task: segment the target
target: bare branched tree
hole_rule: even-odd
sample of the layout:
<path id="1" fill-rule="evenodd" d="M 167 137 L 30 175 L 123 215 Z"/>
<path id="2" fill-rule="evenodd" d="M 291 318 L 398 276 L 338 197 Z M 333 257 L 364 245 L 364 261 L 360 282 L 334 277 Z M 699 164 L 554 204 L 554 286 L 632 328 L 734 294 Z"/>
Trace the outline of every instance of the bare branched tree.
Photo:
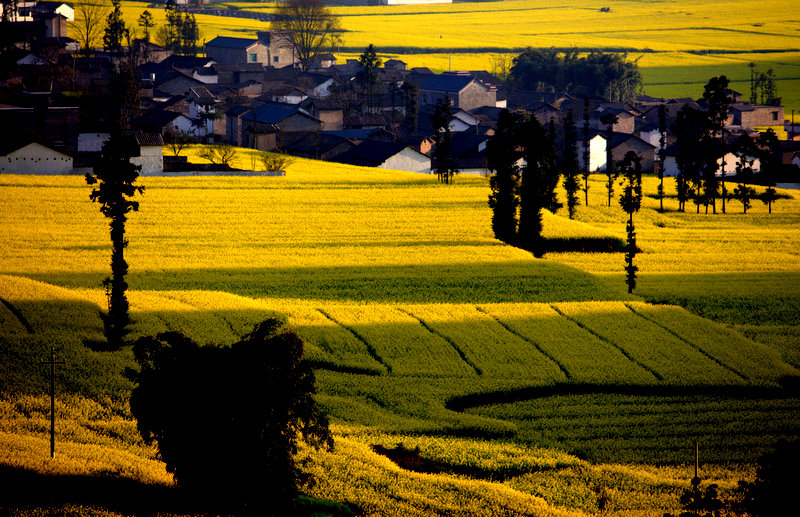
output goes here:
<path id="1" fill-rule="evenodd" d="M 339 41 L 342 30 L 340 26 L 340 18 L 329 10 L 324 4 L 322 0 L 285 0 L 278 3 L 274 13 L 275 17 L 271 24 L 271 31 L 288 31 L 287 37 L 294 50 L 301 68 L 305 71 L 309 69 L 314 55 L 325 49 L 332 50 L 335 43 Z"/>
<path id="2" fill-rule="evenodd" d="M 110 11 L 110 4 L 108 0 L 91 0 L 88 2 L 80 3 L 75 5 L 75 18 L 74 25 L 77 35 L 77 39 L 85 56 L 89 56 L 102 42 L 106 24 L 106 20 Z"/>

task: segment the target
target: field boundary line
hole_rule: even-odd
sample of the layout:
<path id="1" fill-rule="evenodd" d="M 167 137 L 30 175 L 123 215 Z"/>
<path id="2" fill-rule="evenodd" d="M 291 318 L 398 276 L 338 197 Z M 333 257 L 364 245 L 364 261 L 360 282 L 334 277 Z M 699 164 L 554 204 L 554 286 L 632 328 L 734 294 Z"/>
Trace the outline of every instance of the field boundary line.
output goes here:
<path id="1" fill-rule="evenodd" d="M 33 328 L 27 320 L 17 308 L 12 304 L 4 298 L 0 298 L 0 302 L 2 302 L 16 318 L 20 323 L 24 327 L 28 334 L 36 334 Z"/>
<path id="2" fill-rule="evenodd" d="M 386 368 L 388 373 L 392 374 L 392 368 L 380 355 L 377 351 L 366 339 L 353 329 L 342 323 L 334 318 L 324 310 L 318 308 L 317 311 L 322 315 L 337 325 L 351 333 L 355 337 L 364 344 L 367 349 L 367 351 L 371 357 Z"/>
<path id="3" fill-rule="evenodd" d="M 563 317 L 567 319 L 604 342 L 609 344 L 618 350 L 627 358 L 632 362 L 636 364 L 650 373 L 659 381 L 663 381 L 664 380 L 663 376 L 653 369 L 635 358 L 628 352 L 612 341 L 599 334 L 590 328 L 573 318 L 568 316 L 552 303 L 550 307 Z"/>
<path id="4" fill-rule="evenodd" d="M 682 337 L 661 323 L 638 312 L 629 304 L 625 303 L 625 307 L 629 309 L 635 315 L 661 328 L 678 339 L 701 353 L 713 362 L 737 375 L 743 380 L 749 380 L 749 377 L 723 362 L 693 343 Z"/>
<path id="5" fill-rule="evenodd" d="M 451 345 L 464 362 L 474 370 L 478 376 L 483 375 L 482 369 L 475 364 L 467 357 L 465 352 L 449 337 L 431 328 L 423 319 L 404 309 L 398 307 L 397 310 L 418 321 L 422 327 L 432 334 L 441 338 Z"/>
<path id="6" fill-rule="evenodd" d="M 568 380 L 572 379 L 572 375 L 564 365 L 550 354 L 541 348 L 541 346 L 534 341 L 514 330 L 508 325 L 495 316 L 487 312 L 486 310 L 479 306 L 475 306 L 477 311 L 484 314 L 492 319 L 508 332 L 524 341 L 532 346 L 548 359 L 558 366 L 559 368 Z"/>

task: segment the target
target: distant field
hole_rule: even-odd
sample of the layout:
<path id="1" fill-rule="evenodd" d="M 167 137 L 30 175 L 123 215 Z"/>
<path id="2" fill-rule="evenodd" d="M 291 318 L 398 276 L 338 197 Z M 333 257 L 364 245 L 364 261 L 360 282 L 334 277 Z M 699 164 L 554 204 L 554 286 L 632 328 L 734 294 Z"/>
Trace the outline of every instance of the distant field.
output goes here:
<path id="1" fill-rule="evenodd" d="M 488 181 L 481 177 L 458 177 L 455 186 L 438 185 L 434 177 L 297 159 L 284 177 L 142 178 L 141 212 L 130 215 L 128 230 L 133 337 L 177 329 L 202 342 L 231 343 L 265 317 L 281 316 L 305 338 L 307 356 L 317 369 L 320 402 L 336 424 L 337 452 L 315 455 L 320 482 L 311 494 L 356 505 L 370 515 L 451 513 L 459 501 L 465 514 L 579 515 L 597 511 L 601 492 L 610 494 L 610 510 L 628 515 L 659 515 L 675 509 L 679 492 L 691 476 L 691 445 L 700 440 L 705 475 L 727 490 L 752 474 L 753 461 L 780 437 L 800 434 L 800 402 L 785 380 L 800 375 L 800 349 L 795 338 L 800 318 L 799 199 L 789 190 L 770 216 L 759 202 L 745 216 L 733 202 L 727 215 L 677 214 L 673 197 L 666 200 L 666 213 L 656 211 L 655 177 L 645 178 L 645 206 L 636 217 L 639 246 L 640 285 L 633 296 L 626 294 L 620 253 L 549 253 L 543 261 L 493 240 L 489 224 Z M 108 230 L 81 177 L 0 176 L 0 364 L 0 443 L 13 454 L 0 457 L 1 464 L 36 472 L 95 473 L 103 470 L 147 483 L 169 483 L 150 449 L 138 439 L 124 400 L 131 385 L 120 373 L 133 362 L 130 352 L 93 354 L 81 342 L 101 338 L 102 280 L 108 273 Z M 577 221 L 546 213 L 545 233 L 550 239 L 623 235 L 625 216 L 617 206 L 604 207 L 603 177 L 590 181 L 590 206 L 579 206 Z M 71 367 L 58 370 L 61 464 L 46 463 L 46 371 L 37 363 L 54 346 Z M 401 468 L 372 449 L 371 445 L 416 447 L 438 475 Z M 241 150 L 239 165 L 249 165 L 249 151 Z"/>

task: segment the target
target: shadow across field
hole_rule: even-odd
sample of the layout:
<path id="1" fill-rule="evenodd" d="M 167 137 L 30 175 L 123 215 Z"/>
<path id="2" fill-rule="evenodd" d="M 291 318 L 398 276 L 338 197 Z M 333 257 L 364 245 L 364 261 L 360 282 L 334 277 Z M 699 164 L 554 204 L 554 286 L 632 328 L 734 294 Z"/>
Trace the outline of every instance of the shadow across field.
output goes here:
<path id="1" fill-rule="evenodd" d="M 197 290 L 220 291 L 256 298 L 285 298 L 334 301 L 369 301 L 389 303 L 437 303 L 553 302 L 599 300 L 627 300 L 632 298 L 625 293 L 624 285 L 609 287 L 603 280 L 581 270 L 552 262 L 526 261 L 430 265 L 313 267 L 241 269 L 195 269 L 152 271 L 138 271 L 133 267 L 126 279 L 131 290 Z M 100 288 L 104 274 L 49 273 L 24 275 L 28 278 L 69 288 Z"/>
<path id="2" fill-rule="evenodd" d="M 134 480 L 109 476 L 46 475 L 23 469 L 0 465 L 0 484 L 3 488 L 3 494 L 0 500 L 0 513 L 23 513 L 29 509 L 40 509 L 44 506 L 58 507 L 67 505 L 88 506 L 95 510 L 99 507 L 126 515 L 199 514 L 207 515 L 214 507 L 202 494 L 174 487 L 145 484 Z M 302 514 L 329 516 L 352 516 L 353 512 L 348 507 L 327 501 L 303 497 L 301 503 Z"/>
<path id="3" fill-rule="evenodd" d="M 755 386 L 690 386 L 656 385 L 572 384 L 558 384 L 470 394 L 451 398 L 445 402 L 445 407 L 452 411 L 461 412 L 471 408 L 497 404 L 508 404 L 542 398 L 575 395 L 609 394 L 648 397 L 713 397 L 721 399 L 727 398 L 740 400 L 796 398 L 800 397 L 800 377 L 785 377 L 779 380 L 781 387 Z"/>

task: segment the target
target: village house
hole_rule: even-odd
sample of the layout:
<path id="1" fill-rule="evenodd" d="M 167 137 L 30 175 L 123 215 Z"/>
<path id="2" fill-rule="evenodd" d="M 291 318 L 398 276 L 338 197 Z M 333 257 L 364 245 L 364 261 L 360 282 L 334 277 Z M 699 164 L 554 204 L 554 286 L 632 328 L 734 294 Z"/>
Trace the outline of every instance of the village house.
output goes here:
<path id="1" fill-rule="evenodd" d="M 717 178 L 722 176 L 723 166 L 726 177 L 731 177 L 735 175 L 736 168 L 739 158 L 732 152 L 728 151 L 717 159 L 717 163 L 719 167 L 716 173 Z M 677 145 L 667 146 L 664 164 L 664 176 L 669 177 L 677 177 L 680 171 L 677 161 Z M 752 173 L 756 174 L 760 173 L 760 159 L 757 157 L 752 157 Z"/>
<path id="2" fill-rule="evenodd" d="M 206 54 L 209 58 L 220 64 L 260 64 L 268 67 L 281 68 L 295 65 L 294 51 L 289 38 L 290 33 L 278 31 L 258 31 L 256 39 L 218 36 L 205 44 Z"/>
<path id="3" fill-rule="evenodd" d="M 322 122 L 296 106 L 270 103 L 261 106 L 248 112 L 241 116 L 241 145 L 252 148 L 267 151 L 273 151 L 281 149 L 294 139 L 290 133 L 320 132 L 322 127 Z M 228 139 L 231 139 L 232 135 L 228 135 Z"/>
<path id="4" fill-rule="evenodd" d="M 375 140 L 365 140 L 354 148 L 338 157 L 337 161 L 353 165 L 405 171 L 427 174 L 431 174 L 431 159 L 427 156 L 405 144 Z"/>
<path id="5" fill-rule="evenodd" d="M 469 110 L 483 106 L 497 106 L 496 88 L 488 86 L 478 81 L 468 72 L 444 72 L 440 74 L 432 74 L 424 78 L 419 84 L 419 105 L 434 105 L 446 96 L 450 99 L 451 106 L 458 109 Z"/>
<path id="6" fill-rule="evenodd" d="M 746 129 L 753 129 L 758 127 L 783 126 L 785 113 L 783 106 L 768 106 L 748 104 L 735 104 L 730 107 L 730 111 L 732 118 L 729 125 L 740 126 Z"/>
<path id="7" fill-rule="evenodd" d="M 73 157 L 36 141 L 30 141 L 24 144 L 5 142 L 0 142 L 0 173 L 27 174 L 45 174 L 49 175 L 62 174 L 73 174 Z"/>
<path id="8" fill-rule="evenodd" d="M 136 130 L 129 130 L 121 132 L 123 137 L 132 138 L 139 153 L 131 157 L 131 163 L 135 165 L 141 166 L 140 175 L 155 175 L 163 173 L 164 168 L 163 159 L 163 149 L 164 141 L 159 133 L 147 133 Z"/>

